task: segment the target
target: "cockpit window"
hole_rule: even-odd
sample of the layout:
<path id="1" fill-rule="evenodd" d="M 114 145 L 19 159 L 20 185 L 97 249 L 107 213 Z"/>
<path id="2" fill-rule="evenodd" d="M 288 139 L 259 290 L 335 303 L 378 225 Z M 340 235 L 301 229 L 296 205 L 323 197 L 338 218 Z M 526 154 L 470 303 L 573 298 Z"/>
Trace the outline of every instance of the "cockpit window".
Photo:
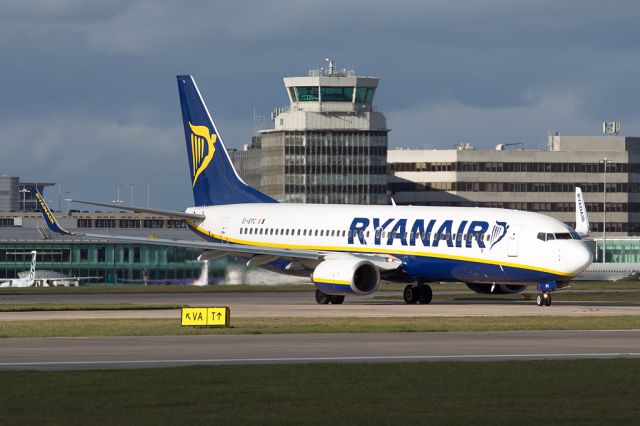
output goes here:
<path id="1" fill-rule="evenodd" d="M 579 235 L 574 231 L 568 231 L 570 232 L 558 233 L 549 233 L 539 232 L 536 238 L 542 241 L 559 240 L 568 240 L 572 239 L 579 240 L 581 239 Z"/>
<path id="2" fill-rule="evenodd" d="M 572 239 L 572 237 L 570 233 L 566 232 L 567 233 L 556 233 L 554 234 L 556 239 L 561 240 L 567 240 Z"/>

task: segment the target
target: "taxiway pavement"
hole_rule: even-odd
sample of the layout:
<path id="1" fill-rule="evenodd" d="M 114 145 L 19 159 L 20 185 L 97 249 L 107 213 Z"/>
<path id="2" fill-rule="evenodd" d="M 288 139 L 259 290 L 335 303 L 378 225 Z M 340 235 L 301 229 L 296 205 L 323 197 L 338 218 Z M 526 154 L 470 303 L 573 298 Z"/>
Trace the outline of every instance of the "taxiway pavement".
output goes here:
<path id="1" fill-rule="evenodd" d="M 317 305 L 312 292 L 253 292 L 245 293 L 112 294 L 16 295 L 0 295 L 0 304 L 44 303 L 77 304 L 123 303 L 138 304 L 205 306 L 230 306 L 232 317 L 391 317 L 468 316 L 593 316 L 640 315 L 640 302 L 584 302 L 554 301 L 552 307 L 538 307 L 534 301 L 516 300 L 476 300 L 445 302 L 436 301 L 428 305 L 407 305 L 400 300 L 384 300 L 377 296 L 348 298 L 343 305 Z M 38 320 L 108 318 L 178 318 L 180 314 L 178 309 L 134 310 L 121 311 L 107 310 L 78 311 L 0 312 L 0 320 Z M 388 296 L 398 296 L 393 292 L 389 292 Z M 384 296 L 387 292 L 375 293 Z"/>
<path id="2" fill-rule="evenodd" d="M 252 335 L 214 335 L 133 337 L 5 339 L 0 347 L 0 369 L 82 369 L 159 367 L 195 365 L 254 363 L 333 362 L 389 362 L 412 361 L 550 359 L 640 357 L 640 330 L 621 331 L 560 331 L 441 333 L 371 333 Z"/>

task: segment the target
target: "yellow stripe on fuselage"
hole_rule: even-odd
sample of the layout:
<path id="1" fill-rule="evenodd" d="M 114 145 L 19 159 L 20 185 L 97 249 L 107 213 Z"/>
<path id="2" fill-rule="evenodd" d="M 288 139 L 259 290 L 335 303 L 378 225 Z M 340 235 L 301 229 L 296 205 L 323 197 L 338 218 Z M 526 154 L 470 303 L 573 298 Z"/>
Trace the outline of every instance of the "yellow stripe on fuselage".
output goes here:
<path id="1" fill-rule="evenodd" d="M 392 255 L 404 255 L 466 261 L 471 262 L 524 269 L 568 277 L 568 278 L 575 277 L 575 275 L 549 269 L 507 262 L 503 262 L 456 255 L 413 251 L 397 249 L 389 249 L 362 247 L 324 246 L 320 246 L 259 242 L 230 238 L 226 236 L 217 235 L 197 226 L 192 222 L 188 220 L 188 224 L 197 231 L 205 235 L 232 243 L 254 246 L 276 248 L 308 250 L 329 251 L 360 253 L 387 254 Z"/>

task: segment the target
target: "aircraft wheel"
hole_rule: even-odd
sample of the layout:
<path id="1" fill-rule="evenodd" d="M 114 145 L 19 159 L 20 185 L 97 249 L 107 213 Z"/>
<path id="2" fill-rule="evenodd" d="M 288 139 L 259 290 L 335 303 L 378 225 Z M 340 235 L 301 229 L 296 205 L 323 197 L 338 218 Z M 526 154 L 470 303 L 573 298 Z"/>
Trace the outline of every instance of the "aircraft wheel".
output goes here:
<path id="1" fill-rule="evenodd" d="M 550 306 L 552 301 L 551 294 L 549 293 L 545 293 L 544 296 L 544 305 L 546 306 Z"/>
<path id="2" fill-rule="evenodd" d="M 430 304 L 432 300 L 433 296 L 432 290 L 430 286 L 428 285 L 421 285 L 417 288 L 419 291 L 419 296 L 418 300 L 420 304 Z"/>
<path id="3" fill-rule="evenodd" d="M 321 290 L 316 289 L 315 296 L 316 302 L 319 304 L 326 304 L 330 303 L 331 299 L 331 296 L 325 294 L 320 291 Z"/>
<path id="4" fill-rule="evenodd" d="M 542 306 L 544 305 L 544 301 L 543 297 L 541 293 L 538 293 L 537 297 L 536 298 L 536 302 L 538 306 Z"/>
<path id="5" fill-rule="evenodd" d="M 410 304 L 415 304 L 418 300 L 418 293 L 417 288 L 412 285 L 408 285 L 404 288 L 403 295 L 403 296 L 405 303 Z"/>
<path id="6" fill-rule="evenodd" d="M 330 296 L 330 303 L 333 304 L 341 304 L 344 302 L 345 298 L 345 296 L 343 295 L 332 295 L 334 296 Z"/>

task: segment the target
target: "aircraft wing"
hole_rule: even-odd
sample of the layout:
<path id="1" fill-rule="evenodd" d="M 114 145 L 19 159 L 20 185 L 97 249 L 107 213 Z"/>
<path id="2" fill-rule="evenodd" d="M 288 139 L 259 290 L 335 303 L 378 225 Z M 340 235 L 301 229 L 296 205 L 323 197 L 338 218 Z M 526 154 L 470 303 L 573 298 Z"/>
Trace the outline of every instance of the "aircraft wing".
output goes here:
<path id="1" fill-rule="evenodd" d="M 127 206 L 111 203 L 103 203 L 91 201 L 70 199 L 64 199 L 67 201 L 90 205 L 111 208 L 128 211 L 152 214 L 169 217 L 185 219 L 200 222 L 204 220 L 206 216 L 191 213 L 170 211 L 156 209 Z"/>
<path id="2" fill-rule="evenodd" d="M 33 187 L 34 197 L 41 210 L 46 223 L 50 230 L 56 233 L 64 235 L 71 235 L 86 238 L 101 239 L 105 240 L 138 244 L 144 244 L 172 246 L 205 250 L 215 250 L 229 254 L 252 255 L 264 255 L 278 257 L 306 259 L 317 259 L 320 257 L 319 252 L 311 250 L 294 250 L 234 244 L 218 243 L 203 241 L 179 240 L 141 237 L 123 236 L 118 236 L 106 234 L 80 233 L 68 231 L 60 226 L 53 214 L 46 204 L 40 193 Z M 198 216 L 202 221 L 202 216 L 183 213 L 193 219 L 193 216 Z M 111 205 L 99 203 L 92 203 L 96 205 Z M 136 211 L 142 210 L 135 207 Z"/>

